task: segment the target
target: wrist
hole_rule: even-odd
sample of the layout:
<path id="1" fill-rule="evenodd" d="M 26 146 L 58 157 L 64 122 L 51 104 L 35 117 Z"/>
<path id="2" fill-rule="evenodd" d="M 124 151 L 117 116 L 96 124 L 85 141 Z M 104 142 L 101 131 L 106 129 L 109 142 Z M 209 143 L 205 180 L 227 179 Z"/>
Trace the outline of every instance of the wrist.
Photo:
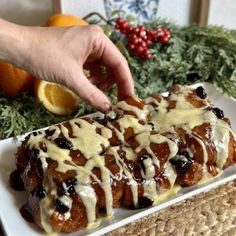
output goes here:
<path id="1" fill-rule="evenodd" d="M 16 65 L 20 67 L 24 64 L 25 56 L 27 49 L 28 40 L 27 39 L 27 27 L 11 23 L 4 20 L 0 19 L 0 60 L 2 60 Z"/>

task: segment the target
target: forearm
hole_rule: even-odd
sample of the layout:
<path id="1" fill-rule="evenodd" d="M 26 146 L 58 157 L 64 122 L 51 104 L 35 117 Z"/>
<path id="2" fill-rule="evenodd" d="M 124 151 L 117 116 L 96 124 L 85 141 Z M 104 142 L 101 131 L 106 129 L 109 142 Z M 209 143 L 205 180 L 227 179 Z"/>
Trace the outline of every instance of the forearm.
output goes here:
<path id="1" fill-rule="evenodd" d="M 25 55 L 26 45 L 25 29 L 26 27 L 14 24 L 1 19 L 0 20 L 0 60 L 3 60 L 14 64 L 20 66 L 23 64 Z"/>

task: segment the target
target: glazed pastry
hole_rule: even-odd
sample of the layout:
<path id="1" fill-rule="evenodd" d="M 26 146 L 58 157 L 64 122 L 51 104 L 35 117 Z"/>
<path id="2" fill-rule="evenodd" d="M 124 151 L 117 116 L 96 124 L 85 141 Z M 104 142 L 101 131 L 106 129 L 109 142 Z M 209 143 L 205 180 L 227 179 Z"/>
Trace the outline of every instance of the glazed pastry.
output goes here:
<path id="1" fill-rule="evenodd" d="M 133 209 L 138 208 L 148 207 L 159 203 L 162 196 L 171 191 L 175 191 L 177 185 L 186 186 L 197 184 L 208 180 L 221 173 L 223 169 L 236 162 L 236 141 L 228 119 L 224 117 L 223 111 L 213 106 L 208 99 L 205 91 L 201 86 L 194 90 L 186 86 L 174 85 L 168 96 L 154 95 L 144 100 L 132 97 L 118 103 L 103 118 L 79 118 L 57 125 L 52 126 L 44 131 L 34 132 L 27 136 L 19 148 L 16 157 L 16 164 L 25 188 L 29 192 L 29 197 L 25 207 L 33 217 L 35 223 L 47 232 L 72 232 L 96 224 L 98 216 L 102 215 L 112 216 L 115 208 L 123 206 Z"/>

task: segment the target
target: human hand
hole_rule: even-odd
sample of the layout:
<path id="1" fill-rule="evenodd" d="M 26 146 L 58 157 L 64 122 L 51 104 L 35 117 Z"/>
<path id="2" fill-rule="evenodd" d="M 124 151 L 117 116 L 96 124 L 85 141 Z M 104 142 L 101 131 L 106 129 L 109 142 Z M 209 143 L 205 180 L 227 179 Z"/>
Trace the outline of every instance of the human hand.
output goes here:
<path id="1" fill-rule="evenodd" d="M 24 34 L 24 53 L 20 60 L 15 62 L 19 66 L 29 71 L 38 78 L 64 85 L 72 90 L 91 105 L 102 111 L 106 111 L 110 105 L 110 101 L 103 92 L 109 89 L 115 82 L 118 87 L 118 98 L 122 99 L 134 93 L 133 82 L 129 68 L 126 60 L 116 47 L 104 34 L 101 28 L 94 25 L 88 26 L 76 26 L 64 28 L 50 27 L 25 27 Z M 105 65 L 107 76 L 105 79 L 102 78 L 101 65 Z M 84 74 L 83 69 L 91 70 L 89 79 Z"/>

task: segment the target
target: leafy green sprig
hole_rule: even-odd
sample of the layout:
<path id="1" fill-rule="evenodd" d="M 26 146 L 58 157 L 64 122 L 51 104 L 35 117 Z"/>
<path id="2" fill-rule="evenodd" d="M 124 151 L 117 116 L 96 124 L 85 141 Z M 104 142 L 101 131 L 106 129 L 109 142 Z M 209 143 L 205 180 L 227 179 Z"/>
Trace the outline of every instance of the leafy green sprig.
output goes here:
<path id="1" fill-rule="evenodd" d="M 113 31 L 110 37 L 127 59 L 135 82 L 135 86 L 138 96 L 143 98 L 153 93 L 157 93 L 167 91 L 174 83 L 185 84 L 190 84 L 203 81 L 207 81 L 213 83 L 224 92 L 231 96 L 236 97 L 236 31 L 228 30 L 221 27 L 214 26 L 200 27 L 193 25 L 185 27 L 181 27 L 171 22 L 161 19 L 145 24 L 146 28 L 158 28 L 165 27 L 169 28 L 172 36 L 171 39 L 167 45 L 162 45 L 156 44 L 151 50 L 153 56 L 150 61 L 144 61 L 132 56 L 126 48 L 126 43 L 122 37 L 117 32 Z M 37 129 L 66 120 L 93 112 L 92 108 L 82 102 L 77 113 L 67 117 L 62 117 L 54 115 L 46 111 L 42 105 L 36 98 L 29 94 L 24 94 L 11 98 L 7 98 L 3 95 L 0 95 L 0 139 L 25 133 L 25 132 Z M 116 89 L 112 87 L 108 94 L 112 101 L 116 102 Z"/>

